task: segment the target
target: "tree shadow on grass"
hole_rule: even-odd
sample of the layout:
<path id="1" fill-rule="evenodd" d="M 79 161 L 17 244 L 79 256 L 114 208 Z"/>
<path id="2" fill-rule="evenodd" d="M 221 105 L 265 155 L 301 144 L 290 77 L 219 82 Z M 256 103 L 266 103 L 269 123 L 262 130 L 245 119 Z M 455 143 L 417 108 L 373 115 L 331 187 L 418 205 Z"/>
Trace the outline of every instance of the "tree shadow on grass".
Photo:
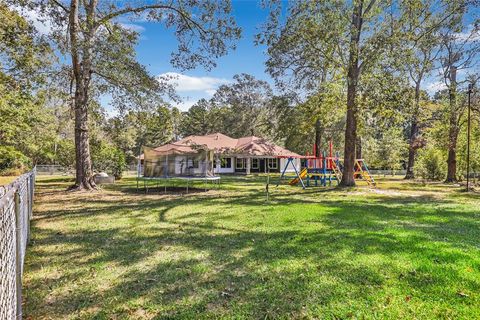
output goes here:
<path id="1" fill-rule="evenodd" d="M 283 224 L 265 218 L 273 227 L 252 228 L 242 221 L 242 212 L 227 210 L 240 207 L 246 212 L 257 209 L 265 203 L 263 196 L 247 193 L 242 195 L 205 198 L 201 196 L 169 199 L 140 197 L 118 203 L 117 199 L 94 201 L 86 208 L 50 211 L 44 215 L 56 219 L 97 219 L 108 214 L 113 220 L 124 217 L 139 218 L 138 223 L 117 227 L 106 225 L 94 230 L 79 229 L 60 234 L 53 228 L 34 228 L 34 245 L 30 250 L 28 273 L 35 273 L 51 260 L 63 266 L 58 277 L 31 280 L 27 287 L 32 304 L 27 297 L 27 314 L 69 317 L 83 313 L 87 317 L 115 317 L 138 318 L 154 316 L 160 318 L 236 317 L 241 318 L 297 318 L 310 315 L 315 316 L 346 318 L 355 310 L 368 317 L 372 307 L 387 303 L 388 297 L 402 301 L 413 293 L 431 304 L 412 301 L 410 306 L 404 308 L 415 314 L 427 311 L 432 317 L 439 316 L 456 305 L 462 305 L 455 315 L 460 316 L 469 311 L 469 303 L 479 302 L 479 281 L 462 273 L 456 265 L 470 265 L 478 275 L 479 261 L 475 255 L 480 233 L 475 213 L 453 208 L 431 206 L 432 200 L 439 205 L 450 205 L 449 200 L 440 201 L 429 196 L 415 197 L 373 197 L 366 201 L 343 201 L 278 195 L 265 209 L 277 206 L 299 209 L 283 215 L 294 216 Z M 77 290 L 60 290 L 83 278 L 94 279 L 98 272 L 120 267 L 125 270 L 107 284 L 78 285 Z M 44 292 L 35 289 L 46 285 L 58 290 L 51 304 Z M 305 218 L 301 216 L 302 205 L 324 209 Z M 384 308 L 376 311 L 380 317 L 398 316 L 395 309 Z M 469 294 L 467 302 L 457 295 L 458 285 Z M 212 207 L 208 212 L 191 209 L 197 205 Z M 62 248 L 53 253 L 47 249 L 52 246 Z M 397 296 L 392 296 L 391 286 L 398 289 Z M 319 224 L 318 229 L 310 225 Z M 440 297 L 443 302 L 435 302 Z"/>

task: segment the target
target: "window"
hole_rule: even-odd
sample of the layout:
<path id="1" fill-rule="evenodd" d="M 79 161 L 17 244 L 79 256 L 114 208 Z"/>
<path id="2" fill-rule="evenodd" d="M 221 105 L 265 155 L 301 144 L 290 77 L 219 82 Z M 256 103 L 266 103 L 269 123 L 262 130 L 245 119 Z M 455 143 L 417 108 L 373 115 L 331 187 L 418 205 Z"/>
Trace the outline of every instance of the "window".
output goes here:
<path id="1" fill-rule="evenodd" d="M 196 159 L 192 157 L 188 157 L 190 158 L 187 158 L 187 168 L 199 168 L 199 161 Z"/>
<path id="2" fill-rule="evenodd" d="M 231 168 L 231 158 L 221 158 L 221 168 Z"/>
<path id="3" fill-rule="evenodd" d="M 236 169 L 242 169 L 246 168 L 246 162 L 245 164 L 246 159 L 242 158 L 237 158 L 236 161 Z"/>
<path id="4" fill-rule="evenodd" d="M 259 159 L 256 158 L 252 158 L 251 161 L 251 168 L 254 169 L 259 169 Z"/>
<path id="5" fill-rule="evenodd" d="M 278 159 L 274 159 L 271 158 L 267 159 L 268 167 L 270 169 L 277 169 L 278 165 Z"/>

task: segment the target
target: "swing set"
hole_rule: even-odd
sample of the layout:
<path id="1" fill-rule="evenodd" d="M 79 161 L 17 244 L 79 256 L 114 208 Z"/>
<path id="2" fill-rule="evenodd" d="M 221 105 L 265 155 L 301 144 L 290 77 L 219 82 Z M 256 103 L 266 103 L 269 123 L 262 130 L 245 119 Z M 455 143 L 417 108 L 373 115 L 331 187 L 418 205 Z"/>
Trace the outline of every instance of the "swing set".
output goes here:
<path id="1" fill-rule="evenodd" d="M 314 186 L 323 186 L 332 185 L 332 181 L 336 181 L 338 186 L 342 178 L 343 166 L 343 159 L 338 157 L 338 151 L 333 157 L 333 144 L 331 140 L 329 143 L 329 153 L 328 157 L 324 151 L 319 157 L 315 156 L 317 147 L 315 144 L 313 148 L 313 154 L 299 157 L 305 161 L 305 166 L 301 170 L 295 166 L 295 162 L 293 157 L 285 157 L 287 160 L 276 186 L 278 186 L 283 179 L 291 179 L 288 183 L 290 186 L 301 185 L 303 189 Z M 375 187 L 376 183 L 373 177 L 370 173 L 369 169 L 364 159 L 356 159 L 354 167 L 354 178 L 363 180 L 370 186 Z M 293 178 L 285 175 L 290 164 L 293 168 L 295 175 Z"/>

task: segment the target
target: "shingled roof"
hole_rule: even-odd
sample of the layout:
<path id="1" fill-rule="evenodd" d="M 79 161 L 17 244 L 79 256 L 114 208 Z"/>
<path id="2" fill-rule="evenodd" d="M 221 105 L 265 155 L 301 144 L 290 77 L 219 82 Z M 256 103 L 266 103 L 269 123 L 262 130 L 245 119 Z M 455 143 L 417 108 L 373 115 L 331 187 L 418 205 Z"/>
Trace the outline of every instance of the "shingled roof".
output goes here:
<path id="1" fill-rule="evenodd" d="M 232 138 L 221 133 L 215 133 L 202 136 L 194 135 L 186 137 L 176 142 L 168 144 L 155 148 L 155 151 L 169 153 L 195 153 L 199 149 L 204 149 L 213 150 L 217 153 L 232 154 L 256 156 L 270 156 L 293 157 L 302 157 L 265 139 L 253 136 L 250 136 L 237 139 Z"/>

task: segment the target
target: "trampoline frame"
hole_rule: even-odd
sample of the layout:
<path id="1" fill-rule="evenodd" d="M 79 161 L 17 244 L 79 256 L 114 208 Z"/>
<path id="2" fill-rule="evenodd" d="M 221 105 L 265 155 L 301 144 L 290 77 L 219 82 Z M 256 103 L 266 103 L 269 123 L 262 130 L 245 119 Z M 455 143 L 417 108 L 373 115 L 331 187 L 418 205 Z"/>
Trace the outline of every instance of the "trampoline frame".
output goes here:
<path id="1" fill-rule="evenodd" d="M 186 189 L 187 194 L 189 190 L 190 181 L 204 181 L 204 190 L 207 191 L 207 186 L 209 181 L 211 181 L 213 185 L 216 185 L 218 190 L 220 184 L 221 178 L 220 176 L 175 176 L 153 177 L 146 177 L 140 176 L 142 177 L 137 177 L 137 192 L 139 189 L 139 181 L 142 180 L 144 187 L 144 192 L 148 194 L 148 188 L 147 181 L 157 181 L 156 187 L 158 188 L 159 186 L 158 182 L 161 181 L 166 181 L 164 182 L 179 180 L 184 180 L 187 182 Z M 167 193 L 167 182 L 164 185 L 164 193 Z"/>

